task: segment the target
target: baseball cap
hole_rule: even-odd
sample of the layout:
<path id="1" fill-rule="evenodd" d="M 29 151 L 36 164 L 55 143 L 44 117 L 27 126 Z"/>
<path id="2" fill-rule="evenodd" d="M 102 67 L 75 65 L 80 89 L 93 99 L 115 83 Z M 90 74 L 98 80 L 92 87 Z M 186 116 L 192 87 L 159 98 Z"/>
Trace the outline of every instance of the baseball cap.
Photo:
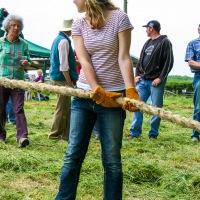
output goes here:
<path id="1" fill-rule="evenodd" d="M 200 27 L 200 23 L 198 27 L 199 29 Z"/>
<path id="2" fill-rule="evenodd" d="M 141 26 L 144 27 L 150 27 L 154 29 L 159 32 L 161 28 L 160 23 L 159 22 L 155 20 L 153 20 L 149 21 L 146 25 Z"/>

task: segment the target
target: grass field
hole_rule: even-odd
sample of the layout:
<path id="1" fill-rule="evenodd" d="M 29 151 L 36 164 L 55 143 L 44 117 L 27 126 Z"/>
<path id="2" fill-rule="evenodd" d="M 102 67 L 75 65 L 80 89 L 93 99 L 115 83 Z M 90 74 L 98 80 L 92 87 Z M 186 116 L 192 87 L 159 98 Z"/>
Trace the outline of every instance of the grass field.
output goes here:
<path id="1" fill-rule="evenodd" d="M 124 132 L 122 155 L 124 178 L 123 200 L 169 200 L 173 199 L 180 200 L 195 200 L 200 199 L 200 143 L 193 144 L 190 138 L 191 134 L 191 130 L 163 120 L 161 123 L 160 134 L 157 140 L 148 140 L 149 121 L 151 116 L 145 115 L 144 118 L 143 133 L 141 138 L 137 139 L 127 139 L 132 118 L 132 113 L 127 113 L 127 117 Z M 7 133 L 7 140 L 6 144 L 0 144 L 0 200 L 53 200 L 57 194 L 61 169 L 65 152 L 68 142 L 48 140 L 47 136 L 50 130 L 52 120 L 56 104 L 56 96 L 51 94 L 49 102 L 37 101 L 25 101 L 25 108 L 29 132 L 30 146 L 24 149 L 18 148 L 15 137 L 16 131 L 14 126 L 6 125 Z M 101 151 L 99 142 L 92 137 L 87 156 L 83 164 L 77 195 L 77 200 L 99 200 L 103 199 L 103 169 L 101 163 Z M 188 118 L 192 118 L 193 108 L 192 99 L 187 99 L 183 97 L 173 97 L 167 96 L 164 101 L 164 109 Z"/>

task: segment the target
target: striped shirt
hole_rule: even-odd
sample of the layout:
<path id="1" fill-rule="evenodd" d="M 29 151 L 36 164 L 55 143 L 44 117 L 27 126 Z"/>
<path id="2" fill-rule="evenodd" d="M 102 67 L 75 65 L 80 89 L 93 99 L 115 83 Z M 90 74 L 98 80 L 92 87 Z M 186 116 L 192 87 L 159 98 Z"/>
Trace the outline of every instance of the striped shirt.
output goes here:
<path id="1" fill-rule="evenodd" d="M 200 63 L 200 37 L 196 39 L 191 41 L 187 46 L 185 58 L 186 63 L 187 62 L 191 60 L 193 60 L 199 63 Z M 191 72 L 193 73 L 198 72 L 199 74 L 200 70 L 195 69 L 191 68 Z"/>
<path id="2" fill-rule="evenodd" d="M 97 78 L 98 83 L 104 90 L 109 91 L 117 91 L 125 89 L 125 85 L 122 76 L 119 66 L 118 59 L 119 44 L 118 37 L 118 33 L 128 29 L 134 29 L 126 13 L 120 10 L 114 10 L 111 17 L 105 26 L 100 30 L 95 29 L 91 29 L 89 25 L 86 22 L 84 18 L 78 19 L 73 23 L 72 28 L 72 35 L 81 35 L 83 38 L 85 47 L 91 57 L 91 61 Z M 84 75 L 83 70 L 81 70 L 80 73 L 79 78 L 77 82 L 77 87 L 85 89 L 91 89 Z"/>
<path id="3" fill-rule="evenodd" d="M 9 42 L 6 38 L 7 37 L 3 37 L 1 38 L 0 39 L 0 77 L 4 77 L 9 79 L 24 80 L 24 68 L 21 64 L 20 60 L 26 60 L 31 61 L 29 53 L 28 46 L 27 42 L 21 38 L 19 38 L 15 41 L 12 43 Z"/>

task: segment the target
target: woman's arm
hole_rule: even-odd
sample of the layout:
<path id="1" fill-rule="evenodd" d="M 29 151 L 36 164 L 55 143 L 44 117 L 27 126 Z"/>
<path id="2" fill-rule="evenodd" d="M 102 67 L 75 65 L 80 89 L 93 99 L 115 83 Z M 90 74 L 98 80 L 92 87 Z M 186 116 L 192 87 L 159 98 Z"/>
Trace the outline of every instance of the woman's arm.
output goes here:
<path id="1" fill-rule="evenodd" d="M 119 64 L 123 78 L 125 83 L 126 89 L 126 97 L 132 99 L 134 99 L 140 101 L 140 98 L 137 91 L 135 87 L 134 78 L 133 65 L 130 56 L 129 52 L 130 48 L 131 40 L 131 29 L 128 29 L 118 34 L 119 40 L 119 55 L 118 60 L 119 58 Z M 133 112 L 138 112 L 139 110 L 132 102 L 128 101 L 124 101 L 123 105 L 122 106 L 123 109 L 126 110 Z"/>
<path id="2" fill-rule="evenodd" d="M 92 91 L 96 91 L 95 90 L 98 85 L 98 83 L 96 77 L 95 71 L 94 71 L 90 57 L 90 56 L 85 48 L 84 43 L 82 36 L 80 36 L 74 35 L 73 38 L 74 45 L 76 52 L 77 55 L 79 59 L 82 69 L 84 73 L 85 77 L 89 84 L 92 89 Z"/>
<path id="3" fill-rule="evenodd" d="M 118 32 L 119 46 L 119 53 L 118 60 L 120 69 L 125 83 L 126 88 L 133 87 L 135 86 L 134 80 L 134 76 L 132 60 L 131 61 L 129 50 L 130 50 L 131 38 L 131 29 L 126 29 L 128 30 L 123 31 L 119 33 Z"/>

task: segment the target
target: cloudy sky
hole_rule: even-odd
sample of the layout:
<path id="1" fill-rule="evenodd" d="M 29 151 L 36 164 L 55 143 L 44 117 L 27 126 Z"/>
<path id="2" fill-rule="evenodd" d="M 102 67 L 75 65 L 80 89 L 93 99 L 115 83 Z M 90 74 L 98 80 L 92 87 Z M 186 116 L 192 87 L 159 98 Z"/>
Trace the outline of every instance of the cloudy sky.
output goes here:
<path id="1" fill-rule="evenodd" d="M 173 45 L 175 63 L 170 75 L 184 75 L 193 76 L 188 66 L 184 61 L 185 51 L 187 44 L 189 41 L 198 37 L 197 27 L 200 23 L 200 0 L 170 0 L 166 1 L 156 0 L 128 0 L 128 14 L 134 27 L 132 34 L 131 54 L 139 57 L 140 52 L 143 45 L 147 38 L 145 30 L 142 26 L 151 20 L 156 19 L 161 23 L 161 34 L 167 35 L 171 41 Z M 73 0 L 36 0 L 32 1 L 28 0 L 0 0 L 0 6 L 6 8 L 9 12 L 21 15 L 24 19 L 25 26 L 23 32 L 26 39 L 37 44 L 50 49 L 53 40 L 56 36 L 58 32 L 58 28 L 64 19 L 69 18 L 75 18 L 82 16 L 82 14 L 77 13 L 76 7 L 73 3 Z M 111 0 L 114 4 L 123 9 L 123 4 L 124 0 Z"/>

